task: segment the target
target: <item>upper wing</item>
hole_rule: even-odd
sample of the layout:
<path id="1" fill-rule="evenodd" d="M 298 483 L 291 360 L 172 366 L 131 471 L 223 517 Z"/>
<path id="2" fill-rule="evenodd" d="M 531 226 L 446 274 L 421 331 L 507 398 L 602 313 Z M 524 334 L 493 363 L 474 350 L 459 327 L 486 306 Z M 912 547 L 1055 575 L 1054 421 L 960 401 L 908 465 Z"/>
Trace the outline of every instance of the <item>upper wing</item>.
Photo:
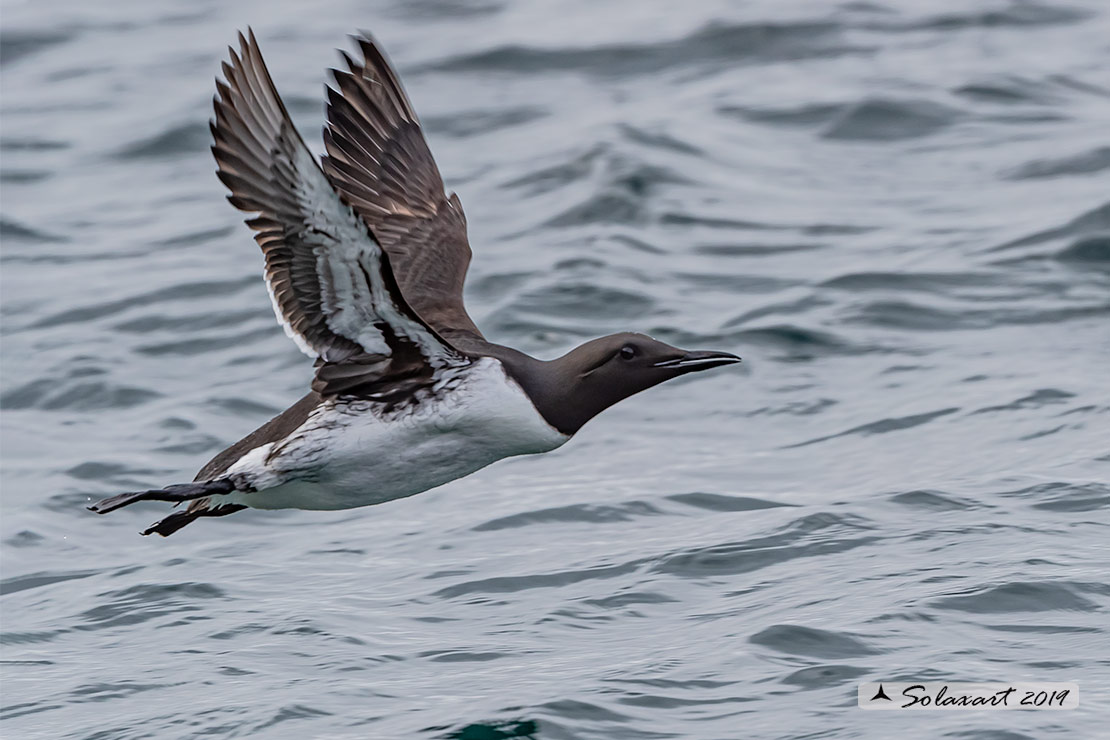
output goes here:
<path id="1" fill-rule="evenodd" d="M 369 233 L 366 224 L 340 199 L 295 129 L 265 67 L 253 31 L 247 40 L 240 34 L 240 53 L 229 48 L 231 61 L 222 66 L 227 82 L 217 81 L 212 151 L 218 164 L 218 175 L 231 191 L 230 202 L 238 208 L 259 214 L 248 221 L 265 255 L 267 284 L 280 322 L 304 352 L 319 358 L 315 390 L 325 395 L 348 391 L 380 393 L 430 379 L 436 368 L 464 363 L 468 360 L 430 329 L 406 302 L 392 274 L 387 254 Z"/>
<path id="2" fill-rule="evenodd" d="M 364 57 L 361 63 L 343 53 L 349 71 L 332 70 L 339 91 L 328 88 L 328 123 L 324 133 L 327 155 L 322 159 L 325 174 L 344 199 L 362 218 L 391 257 L 403 295 L 421 318 L 447 337 L 460 330 L 481 338 L 480 332 L 466 312 L 463 302 L 463 285 L 471 255 L 461 203 L 455 195 L 446 196 L 443 181 L 422 133 L 419 121 L 397 77 L 380 48 L 368 36 L 356 38 Z"/>

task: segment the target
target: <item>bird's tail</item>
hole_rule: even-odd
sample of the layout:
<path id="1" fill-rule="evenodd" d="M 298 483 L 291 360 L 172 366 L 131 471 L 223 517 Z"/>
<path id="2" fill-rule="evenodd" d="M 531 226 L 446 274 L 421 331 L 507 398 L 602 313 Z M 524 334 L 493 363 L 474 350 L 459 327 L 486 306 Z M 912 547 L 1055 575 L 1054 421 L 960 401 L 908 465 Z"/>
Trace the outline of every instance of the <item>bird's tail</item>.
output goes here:
<path id="1" fill-rule="evenodd" d="M 238 504 L 213 504 L 209 497 L 234 492 L 235 485 L 228 479 L 214 480 L 172 485 L 159 489 L 125 493 L 106 498 L 88 507 L 92 511 L 99 514 L 104 514 L 140 501 L 165 501 L 177 503 L 188 501 L 192 502 L 186 510 L 176 512 L 157 522 L 141 533 L 145 535 L 155 533 L 165 536 L 170 535 L 199 517 L 206 516 L 222 516 L 248 507 Z"/>

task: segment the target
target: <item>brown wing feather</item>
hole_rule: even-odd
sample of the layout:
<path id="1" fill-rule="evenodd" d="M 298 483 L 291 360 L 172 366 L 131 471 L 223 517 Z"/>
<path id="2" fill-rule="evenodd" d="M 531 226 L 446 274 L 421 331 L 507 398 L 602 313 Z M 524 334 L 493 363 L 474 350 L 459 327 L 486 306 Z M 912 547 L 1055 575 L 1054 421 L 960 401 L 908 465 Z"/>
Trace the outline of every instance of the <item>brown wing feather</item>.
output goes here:
<path id="1" fill-rule="evenodd" d="M 214 100 L 215 120 L 209 124 L 214 141 L 212 151 L 218 165 L 217 177 L 232 191 L 229 200 L 236 208 L 260 214 L 246 223 L 254 230 L 266 260 L 266 278 L 280 319 L 301 348 L 322 357 L 343 357 L 361 351 L 356 343 L 331 331 L 320 308 L 321 288 L 313 249 L 298 247 L 296 240 L 287 238 L 291 225 L 304 221 L 304 208 L 296 196 L 300 181 L 307 173 L 297 172 L 298 152 L 306 147 L 294 127 L 270 77 L 251 32 L 249 41 L 239 34 L 240 53 L 229 47 L 230 62 L 221 65 L 226 82 L 217 81 L 218 94 Z"/>
<path id="2" fill-rule="evenodd" d="M 322 162 L 325 174 L 347 204 L 358 213 L 390 256 L 401 291 L 410 305 L 431 326 L 448 337 L 459 331 L 481 338 L 481 334 L 464 309 L 463 286 L 471 256 L 463 210 L 457 196 L 446 196 L 440 172 L 428 147 L 416 115 L 396 75 L 383 52 L 373 40 L 366 36 L 356 39 L 364 59 L 360 62 L 343 53 L 349 71 L 332 70 L 338 90 L 328 88 L 328 122 L 324 135 L 327 153 Z"/>
<path id="3" fill-rule="evenodd" d="M 240 49 L 222 69 L 227 82 L 218 82 L 214 104 L 216 120 L 211 125 L 219 177 L 231 191 L 229 199 L 237 208 L 258 214 L 248 221 L 265 255 L 267 280 L 279 319 L 301 348 L 318 359 L 314 390 L 325 396 L 356 393 L 386 400 L 410 393 L 413 387 L 434 384 L 437 369 L 467 363 L 467 358 L 442 339 L 406 302 L 391 269 L 389 256 L 361 218 L 339 196 L 296 131 L 268 73 L 253 33 L 239 35 Z"/>

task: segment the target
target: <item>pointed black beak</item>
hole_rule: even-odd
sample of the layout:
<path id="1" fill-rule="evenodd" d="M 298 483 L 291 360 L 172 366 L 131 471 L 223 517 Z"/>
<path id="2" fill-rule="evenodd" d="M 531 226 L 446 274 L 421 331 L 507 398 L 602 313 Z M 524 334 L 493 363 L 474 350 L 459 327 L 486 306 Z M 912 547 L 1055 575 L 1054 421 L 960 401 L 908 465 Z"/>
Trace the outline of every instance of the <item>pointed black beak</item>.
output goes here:
<path id="1" fill-rule="evenodd" d="M 682 372 L 698 371 L 741 362 L 741 358 L 731 353 L 715 351 L 690 351 L 679 357 L 655 363 L 654 367 L 672 369 Z"/>

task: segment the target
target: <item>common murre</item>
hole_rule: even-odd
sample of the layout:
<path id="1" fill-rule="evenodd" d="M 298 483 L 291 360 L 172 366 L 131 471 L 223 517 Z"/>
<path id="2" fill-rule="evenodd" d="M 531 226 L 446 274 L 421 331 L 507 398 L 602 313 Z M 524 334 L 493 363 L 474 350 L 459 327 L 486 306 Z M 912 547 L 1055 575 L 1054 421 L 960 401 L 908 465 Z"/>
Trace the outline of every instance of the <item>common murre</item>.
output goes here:
<path id="1" fill-rule="evenodd" d="M 295 129 L 267 71 L 252 31 L 222 67 L 226 82 L 217 80 L 212 150 L 232 205 L 257 215 L 247 221 L 265 255 L 265 277 L 279 323 L 303 351 L 317 360 L 311 393 L 206 464 L 191 483 L 109 497 L 88 508 L 100 515 L 142 500 L 192 503 L 143 531 L 167 536 L 201 516 L 223 516 L 245 508 L 335 510 L 381 503 L 425 491 L 510 456 L 549 451 L 563 444 L 594 416 L 620 400 L 681 374 L 739 362 L 730 352 L 687 352 L 639 334 L 621 333 L 589 341 L 556 360 L 544 361 L 487 341 L 465 311 L 461 293 L 471 255 L 461 203 L 456 195 L 448 196 L 412 106 L 381 49 L 367 36 L 355 37 L 364 59 L 343 54 L 348 70 L 332 70 L 337 89 L 327 88 L 326 155 L 318 162 Z"/>

